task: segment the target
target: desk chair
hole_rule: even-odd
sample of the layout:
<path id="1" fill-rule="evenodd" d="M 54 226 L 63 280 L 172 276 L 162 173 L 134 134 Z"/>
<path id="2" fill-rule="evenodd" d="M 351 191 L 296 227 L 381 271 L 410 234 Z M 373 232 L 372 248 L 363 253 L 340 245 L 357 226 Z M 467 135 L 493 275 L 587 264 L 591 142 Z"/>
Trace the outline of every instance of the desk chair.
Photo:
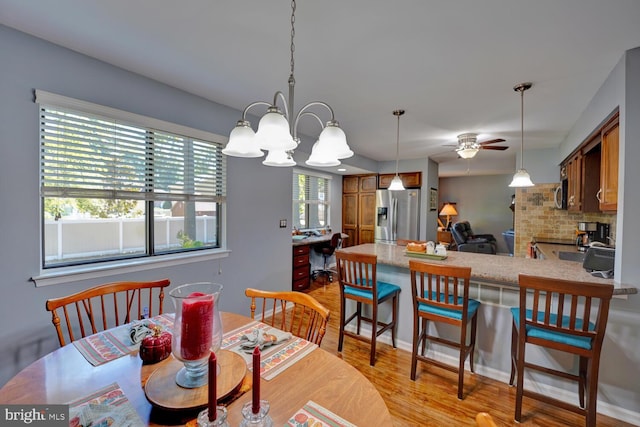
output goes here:
<path id="1" fill-rule="evenodd" d="M 411 371 L 411 379 L 416 380 L 417 360 L 433 364 L 458 373 L 458 399 L 463 399 L 464 366 L 467 356 L 469 356 L 471 372 L 474 372 L 474 353 L 476 340 L 477 320 L 477 314 L 480 302 L 469 298 L 469 282 L 472 268 L 431 264 L 410 259 L 409 264 L 411 279 L 414 314 L 414 326 Z M 425 349 L 427 340 L 455 348 L 459 350 L 458 364 L 457 368 L 425 356 Z M 460 335 L 457 341 L 446 338 L 430 335 L 428 331 L 428 321 L 439 322 L 456 326 L 460 328 Z M 467 344 L 467 329 L 471 322 L 469 344 Z"/>
<path id="2" fill-rule="evenodd" d="M 330 314 L 329 310 L 310 295 L 294 291 L 269 291 L 247 288 L 244 294 L 251 299 L 251 318 L 255 320 L 256 308 L 261 307 L 260 321 L 281 330 L 314 343 L 320 346 L 325 333 Z"/>
<path id="3" fill-rule="evenodd" d="M 167 278 L 159 281 L 143 282 L 117 282 L 100 285 L 63 297 L 53 298 L 46 301 L 46 309 L 52 312 L 52 322 L 56 330 L 61 347 L 67 344 L 67 337 L 70 343 L 76 340 L 75 332 L 80 332 L 78 339 L 117 326 L 147 317 L 163 314 L 164 289 L 171 284 Z M 66 328 L 66 339 L 61 323 L 59 309 L 62 309 L 62 314 Z"/>
<path id="4" fill-rule="evenodd" d="M 586 417 L 586 426 L 591 427 L 596 425 L 596 410 L 599 362 L 613 289 L 613 285 L 595 284 L 530 276 L 520 274 L 519 279 L 520 298 L 519 307 L 511 308 L 513 320 L 511 354 L 512 363 L 510 385 L 512 385 L 517 372 L 517 383 L 515 420 L 521 422 L 523 395 L 582 415 Z M 524 372 L 525 368 L 578 382 L 579 406 L 559 400 L 547 395 L 524 389 Z M 526 361 L 525 352 L 528 344 L 556 350 L 579 356 L 579 366 L 577 374 L 558 370 Z M 587 396 L 585 405 L 585 391 Z"/>
<path id="5" fill-rule="evenodd" d="M 323 269 L 318 270 L 314 270 L 311 274 L 312 280 L 316 280 L 320 276 L 325 276 L 328 278 L 329 282 L 333 282 L 333 272 L 330 270 L 328 268 L 327 260 L 334 254 L 335 250 L 340 249 L 342 240 L 341 233 L 338 232 L 333 234 L 329 243 L 321 246 L 314 247 L 315 251 L 320 253 L 323 257 Z"/>
<path id="6" fill-rule="evenodd" d="M 337 250 L 336 255 L 338 276 L 340 288 L 341 304 L 341 313 L 338 352 L 341 352 L 345 335 L 370 343 L 371 347 L 370 356 L 370 365 L 375 366 L 376 344 L 377 337 L 386 331 L 391 330 L 393 347 L 396 348 L 396 336 L 400 287 L 396 285 L 377 280 L 376 272 L 377 256 L 375 255 L 348 253 Z M 390 299 L 392 303 L 392 320 L 385 323 L 378 319 L 378 305 Z M 360 335 L 360 328 L 362 320 L 371 324 L 372 331 L 370 339 Z M 356 302 L 356 311 L 346 319 L 346 303 L 348 299 Z M 344 328 L 354 319 L 358 320 L 356 334 Z M 367 317 L 362 314 L 362 304 L 370 305 L 372 309 L 371 317 Z"/>

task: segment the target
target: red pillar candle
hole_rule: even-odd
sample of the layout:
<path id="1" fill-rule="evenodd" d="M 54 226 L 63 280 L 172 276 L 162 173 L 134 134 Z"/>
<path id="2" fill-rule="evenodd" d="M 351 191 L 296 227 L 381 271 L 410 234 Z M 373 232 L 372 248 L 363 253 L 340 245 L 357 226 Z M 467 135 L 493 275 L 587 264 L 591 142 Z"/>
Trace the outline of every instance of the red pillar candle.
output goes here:
<path id="1" fill-rule="evenodd" d="M 261 355 L 260 350 L 258 346 L 256 346 L 253 352 L 253 376 L 252 399 L 252 413 L 257 415 L 260 411 L 260 361 Z"/>
<path id="2" fill-rule="evenodd" d="M 182 303 L 181 344 L 180 342 L 181 355 L 184 360 L 198 360 L 205 357 L 209 354 L 212 341 L 213 315 L 214 296 L 197 292 L 192 292 Z"/>
<path id="3" fill-rule="evenodd" d="M 211 352 L 209 359 L 208 370 L 208 417 L 210 422 L 215 421 L 217 416 L 217 358 L 214 352 Z"/>

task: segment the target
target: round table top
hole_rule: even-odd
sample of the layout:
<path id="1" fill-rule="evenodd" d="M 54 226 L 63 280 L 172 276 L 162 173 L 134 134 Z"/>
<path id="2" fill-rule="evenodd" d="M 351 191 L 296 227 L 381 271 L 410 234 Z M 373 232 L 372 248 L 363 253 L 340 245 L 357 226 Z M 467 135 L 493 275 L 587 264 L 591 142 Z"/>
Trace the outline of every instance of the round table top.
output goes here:
<path id="1" fill-rule="evenodd" d="M 170 412 L 153 406 L 145 397 L 144 386 L 151 374 L 165 364 L 173 362 L 173 356 L 157 364 L 143 365 L 136 351 L 98 366 L 91 365 L 73 345 L 69 344 L 56 350 L 31 364 L 6 383 L 0 390 L 0 401 L 4 404 L 61 404 L 68 403 L 116 382 L 124 392 L 144 423 L 150 426 L 172 425 L 193 419 L 198 413 L 180 411 Z M 271 380 L 261 379 L 261 398 L 270 401 L 270 413 L 275 425 L 282 425 L 310 400 L 331 411 L 349 422 L 360 425 L 392 425 L 391 416 L 379 392 L 358 370 L 334 355 L 320 348 L 317 348 Z M 247 402 L 251 401 L 252 393 L 246 392 L 228 406 L 228 420 L 231 425 L 239 425 L 242 419 L 241 408 Z M 223 324 L 226 331 L 234 330 L 252 321 L 249 317 L 223 312 Z"/>

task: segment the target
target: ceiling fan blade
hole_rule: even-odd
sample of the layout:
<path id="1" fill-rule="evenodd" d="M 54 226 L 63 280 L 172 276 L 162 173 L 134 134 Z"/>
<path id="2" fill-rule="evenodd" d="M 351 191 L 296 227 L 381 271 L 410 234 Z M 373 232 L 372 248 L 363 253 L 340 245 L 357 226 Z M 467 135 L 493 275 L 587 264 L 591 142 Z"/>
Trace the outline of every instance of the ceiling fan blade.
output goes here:
<path id="1" fill-rule="evenodd" d="M 508 146 L 481 146 L 480 149 L 489 150 L 498 150 L 503 151 L 509 148 Z"/>
<path id="2" fill-rule="evenodd" d="M 499 138 L 491 140 L 480 142 L 479 141 L 479 145 L 483 146 L 486 145 L 502 142 L 506 142 L 504 141 L 506 140 Z"/>

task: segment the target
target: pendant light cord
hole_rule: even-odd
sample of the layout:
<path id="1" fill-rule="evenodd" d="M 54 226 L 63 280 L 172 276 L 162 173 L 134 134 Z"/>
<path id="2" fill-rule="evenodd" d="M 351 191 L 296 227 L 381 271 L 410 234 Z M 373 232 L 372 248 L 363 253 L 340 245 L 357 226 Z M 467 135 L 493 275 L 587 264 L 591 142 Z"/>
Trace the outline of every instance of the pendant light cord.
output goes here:
<path id="1" fill-rule="evenodd" d="M 520 90 L 521 98 L 521 165 L 520 169 L 524 169 L 524 160 L 523 162 L 524 156 L 524 92 L 525 88 L 521 88 Z"/>
<path id="2" fill-rule="evenodd" d="M 393 113 L 397 118 L 397 137 L 396 142 L 397 140 L 396 147 L 396 174 L 395 172 L 396 178 L 398 175 L 399 152 L 399 136 L 400 120 L 400 116 L 404 114 L 406 110 L 399 109 L 398 110 L 394 110 Z"/>

